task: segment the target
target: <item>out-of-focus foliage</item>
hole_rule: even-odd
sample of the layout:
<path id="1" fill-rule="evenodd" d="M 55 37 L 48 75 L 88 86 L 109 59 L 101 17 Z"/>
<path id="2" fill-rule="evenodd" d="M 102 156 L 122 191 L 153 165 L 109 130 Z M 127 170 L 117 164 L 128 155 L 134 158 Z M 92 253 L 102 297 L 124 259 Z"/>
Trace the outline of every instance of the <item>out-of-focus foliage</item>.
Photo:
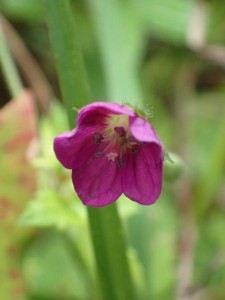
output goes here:
<path id="1" fill-rule="evenodd" d="M 20 22 L 25 22 L 23 23 L 30 24 L 28 23 L 34 24 L 39 23 L 39 22 L 44 20 L 44 10 L 43 3 L 40 2 L 42 1 L 28 0 L 23 0 L 19 1 L 15 0 L 1 0 L 0 2 L 1 6 L 1 10 L 4 11 L 2 12 L 11 18 Z"/>
<path id="2" fill-rule="evenodd" d="M 86 216 L 84 207 L 80 205 L 80 201 L 73 190 L 70 178 L 70 173 L 57 163 L 53 151 L 52 142 L 55 136 L 61 132 L 61 129 L 67 130 L 68 124 L 65 113 L 61 105 L 55 103 L 52 107 L 51 114 L 40 119 L 40 155 L 32 161 L 37 170 L 38 182 L 38 189 L 35 197 L 31 200 L 26 209 L 20 216 L 18 220 L 18 224 L 28 226 L 43 228 L 56 228 L 60 231 L 48 230 L 41 231 L 25 252 L 23 263 L 23 271 L 30 295 L 43 299 L 48 295 L 51 299 L 93 299 L 97 298 L 95 288 L 93 285 L 94 280 L 93 276 L 93 260 Z"/>
<path id="3" fill-rule="evenodd" d="M 33 234 L 30 229 L 20 228 L 15 224 L 18 217 L 25 208 L 27 202 L 31 197 L 34 192 L 36 184 L 36 178 L 34 168 L 32 168 L 29 162 L 35 151 L 35 141 L 37 137 L 36 118 L 36 113 L 34 107 L 34 100 L 30 92 L 24 91 L 18 98 L 14 99 L 1 110 L 0 115 L 0 162 L 1 166 L 0 179 L 1 184 L 0 193 L 0 246 L 1 244 L 0 253 L 1 258 L 0 269 L 0 274 L 1 290 L 0 294 L 2 299 L 27 299 L 27 293 L 21 270 L 20 262 L 21 258 L 21 252 L 24 246 Z M 26 117 L 26 122 L 23 121 Z"/>
<path id="4" fill-rule="evenodd" d="M 225 219 L 225 74 L 224 2 L 220 1 L 140 0 L 107 1 L 99 0 L 73 1 L 72 3 L 93 95 L 91 101 L 103 99 L 127 102 L 135 97 L 137 106 L 140 98 L 144 100 L 144 109 L 168 149 L 175 153 L 174 164 L 166 162 L 165 179 L 163 192 L 158 202 L 150 207 L 142 207 L 122 197 L 118 201 L 128 238 L 130 263 L 140 299 L 174 299 L 221 300 L 225 298 L 225 241 L 224 237 Z M 20 249 L 29 228 L 36 228 L 37 234 L 23 246 L 22 269 L 30 299 L 99 299 L 93 257 L 85 211 L 73 190 L 70 180 L 70 172 L 63 169 L 55 159 L 52 148 L 53 137 L 67 129 L 68 125 L 63 107 L 54 102 L 50 115 L 39 117 L 39 135 L 40 155 L 31 161 L 38 175 L 38 190 L 31 198 L 29 187 L 22 189 L 7 179 L 8 185 L 1 182 L 0 195 L 15 193 L 13 203 L 20 210 L 13 213 L 11 223 L 5 227 L 4 210 L 10 208 L 7 203 L 1 200 L 1 237 L 2 276 L 9 278 L 5 285 L 11 291 L 17 279 L 7 277 L 13 268 L 20 269 L 19 260 L 9 259 L 5 253 L 5 245 L 13 242 Z M 37 59 L 60 99 L 53 62 L 47 41 L 42 1 L 24 1 L 0 0 L 0 8 L 3 14 L 8 17 Z M 15 149 L 12 153 L 2 154 L 0 176 L 12 175 L 15 181 L 16 172 L 13 155 L 17 156 Z M 0 138 L 2 143 L 16 135 L 16 129 L 22 130 L 22 122 L 15 116 L 16 126 L 11 123 L 10 136 L 1 123 Z M 205 33 L 200 49 L 190 44 L 190 36 L 194 36 L 202 25 Z M 16 223 L 15 219 L 29 196 L 30 201 Z M 2 279 L 0 285 L 0 296 L 7 300 L 16 299 L 13 295 L 3 296 Z M 192 24 L 203 17 L 206 21 L 197 25 L 191 32 Z M 208 46 L 220 46 L 221 52 L 209 50 Z M 7 93 L 1 80 L 2 91 L 0 98 Z M 79 108 L 81 103 L 74 103 L 74 107 Z M 17 170 L 25 172 L 25 168 Z"/>

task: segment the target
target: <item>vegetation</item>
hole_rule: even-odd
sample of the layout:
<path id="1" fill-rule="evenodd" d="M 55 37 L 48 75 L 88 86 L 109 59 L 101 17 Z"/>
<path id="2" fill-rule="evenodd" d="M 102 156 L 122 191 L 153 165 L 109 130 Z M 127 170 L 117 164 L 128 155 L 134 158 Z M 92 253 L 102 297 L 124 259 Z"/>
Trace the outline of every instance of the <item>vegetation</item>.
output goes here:
<path id="1" fill-rule="evenodd" d="M 89 300 L 93 299 L 115 300 L 126 299 L 155 300 L 174 299 L 221 300 L 225 298 L 225 241 L 224 237 L 225 219 L 225 66 L 224 5 L 221 1 L 139 0 L 74 0 L 68 1 L 0 0 L 0 106 L 0 183 L 0 255 L 0 295 L 2 299 L 35 300 Z M 122 196 L 115 204 L 99 209 L 86 208 L 73 191 L 69 171 L 62 168 L 54 156 L 52 145 L 54 137 L 62 132 L 74 127 L 77 109 L 96 100 L 126 103 L 144 112 L 162 140 L 173 162 L 165 161 L 164 181 L 163 190 L 159 200 L 152 206 L 141 206 Z"/>

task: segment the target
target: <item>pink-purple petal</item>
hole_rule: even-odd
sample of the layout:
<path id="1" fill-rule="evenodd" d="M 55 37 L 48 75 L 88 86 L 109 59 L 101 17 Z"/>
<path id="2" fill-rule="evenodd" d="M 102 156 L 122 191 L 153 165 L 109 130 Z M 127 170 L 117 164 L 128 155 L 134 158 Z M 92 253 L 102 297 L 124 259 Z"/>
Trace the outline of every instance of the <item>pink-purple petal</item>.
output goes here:
<path id="1" fill-rule="evenodd" d="M 144 119 L 137 116 L 135 116 L 129 118 L 129 122 L 130 130 L 132 134 L 138 141 L 147 142 L 151 143 L 152 142 L 156 143 L 161 144 L 161 143 L 153 128 L 149 122 L 148 122 Z"/>
<path id="2" fill-rule="evenodd" d="M 137 153 L 133 153 L 132 151 L 128 151 L 126 155 L 125 167 L 124 167 L 122 175 L 122 186 L 123 192 L 126 196 L 132 200 L 140 203 L 144 205 L 149 205 L 154 203 L 160 195 L 162 184 L 163 166 L 162 168 L 163 161 L 162 148 L 158 144 L 154 143 L 145 143 Z"/>
<path id="3" fill-rule="evenodd" d="M 88 105 L 83 108 L 79 111 L 77 123 L 78 123 L 78 126 L 82 126 L 93 125 L 99 124 L 106 125 L 107 117 L 112 114 L 117 115 L 126 115 L 131 117 L 135 116 L 135 114 L 132 109 L 126 106 L 117 103 L 109 102 L 95 102 L 93 103 Z"/>
<path id="4" fill-rule="evenodd" d="M 73 170 L 72 175 L 72 179 L 74 187 L 78 195 L 84 204 L 89 206 L 98 207 L 104 206 L 109 204 L 117 200 L 122 193 L 121 182 L 121 176 L 120 171 L 117 166 L 116 162 L 109 161 L 105 156 L 100 158 L 95 156 L 95 152 L 85 164 L 78 169 Z"/>
<path id="5" fill-rule="evenodd" d="M 54 140 L 54 151 L 57 158 L 65 168 L 71 169 L 78 168 L 84 163 L 95 150 L 97 146 L 94 142 L 92 136 L 95 132 L 98 132 L 99 128 L 97 127 L 87 127 L 80 129 L 78 128 L 69 132 L 64 133 L 58 136 Z"/>

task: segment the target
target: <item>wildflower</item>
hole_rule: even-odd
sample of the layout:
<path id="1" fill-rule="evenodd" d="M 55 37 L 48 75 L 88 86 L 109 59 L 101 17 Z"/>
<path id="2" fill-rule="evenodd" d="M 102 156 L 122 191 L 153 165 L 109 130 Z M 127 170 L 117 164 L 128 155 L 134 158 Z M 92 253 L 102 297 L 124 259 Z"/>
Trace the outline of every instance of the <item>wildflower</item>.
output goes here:
<path id="1" fill-rule="evenodd" d="M 160 195 L 162 183 L 163 163 L 163 149 L 162 144 L 149 122 L 142 118 L 129 107 L 110 102 L 95 102 L 84 107 L 78 112 L 77 126 L 74 130 L 62 134 L 56 137 L 54 141 L 54 150 L 57 158 L 65 168 L 72 169 L 72 179 L 75 190 L 82 201 L 85 205 L 98 207 L 107 205 L 115 201 L 123 193 L 132 200 L 145 205 L 149 205 L 154 203 Z"/>

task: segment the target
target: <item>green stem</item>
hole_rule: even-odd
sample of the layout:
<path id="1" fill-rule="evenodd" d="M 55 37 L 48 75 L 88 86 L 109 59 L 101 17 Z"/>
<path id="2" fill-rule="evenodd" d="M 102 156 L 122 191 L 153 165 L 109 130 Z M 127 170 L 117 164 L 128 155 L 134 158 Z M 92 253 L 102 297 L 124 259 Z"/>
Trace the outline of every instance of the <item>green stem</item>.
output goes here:
<path id="1" fill-rule="evenodd" d="M 57 69 L 64 102 L 66 107 L 71 128 L 74 127 L 75 114 L 73 108 L 74 104 L 78 107 L 88 103 L 92 97 L 88 85 L 78 37 L 69 1 L 67 0 L 45 0 L 46 14 L 50 36 L 56 60 Z M 109 206 L 101 208 L 87 208 L 89 222 L 93 245 L 100 282 L 100 286 L 102 293 L 103 299 L 112 300 L 130 300 L 135 299 L 133 288 L 126 252 L 126 248 L 122 226 L 115 203 Z"/>
<path id="2" fill-rule="evenodd" d="M 90 208 L 88 209 L 88 213 L 91 232 L 93 242 L 100 280 L 103 299 L 112 300 L 128 300 L 136 299 L 129 269 L 128 261 L 126 255 L 126 247 L 124 234 L 120 218 L 118 213 L 116 203 L 100 209 Z"/>
<path id="3" fill-rule="evenodd" d="M 12 97 L 16 97 L 23 88 L 23 85 L 16 67 L 15 63 L 13 59 L 5 37 L 2 24 L 0 22 L 0 62 L 4 76 L 6 81 Z"/>

